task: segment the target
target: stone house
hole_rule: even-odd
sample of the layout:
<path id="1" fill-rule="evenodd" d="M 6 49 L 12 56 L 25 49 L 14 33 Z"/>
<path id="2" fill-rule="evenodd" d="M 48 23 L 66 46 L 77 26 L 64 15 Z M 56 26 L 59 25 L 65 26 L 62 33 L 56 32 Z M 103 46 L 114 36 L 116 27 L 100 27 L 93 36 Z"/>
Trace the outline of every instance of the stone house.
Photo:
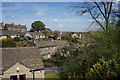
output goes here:
<path id="1" fill-rule="evenodd" d="M 73 38 L 77 38 L 81 39 L 87 35 L 87 32 L 71 32 L 72 39 Z"/>
<path id="2" fill-rule="evenodd" d="M 39 32 L 28 32 L 25 34 L 25 38 L 26 37 L 34 39 L 45 38 L 45 35 L 43 33 Z"/>
<path id="3" fill-rule="evenodd" d="M 3 22 L 1 23 L 0 24 L 0 30 L 3 30 L 4 28 Z"/>
<path id="4" fill-rule="evenodd" d="M 14 31 L 23 32 L 27 32 L 27 29 L 25 25 L 22 25 L 18 24 L 20 25 L 16 25 L 13 23 L 9 24 L 5 24 L 4 30 L 5 28 L 5 30 Z"/>
<path id="5" fill-rule="evenodd" d="M 70 35 L 73 37 L 71 38 L 77 38 L 81 39 L 81 34 L 77 33 L 78 34 L 74 33 Z"/>
<path id="6" fill-rule="evenodd" d="M 43 63 L 41 59 L 40 51 L 37 48 L 33 47 L 24 47 L 20 48 L 0 48 L 1 52 L 2 50 L 1 56 L 2 54 L 2 67 L 1 78 L 5 79 L 16 80 L 29 80 L 44 79 L 44 67 Z"/>

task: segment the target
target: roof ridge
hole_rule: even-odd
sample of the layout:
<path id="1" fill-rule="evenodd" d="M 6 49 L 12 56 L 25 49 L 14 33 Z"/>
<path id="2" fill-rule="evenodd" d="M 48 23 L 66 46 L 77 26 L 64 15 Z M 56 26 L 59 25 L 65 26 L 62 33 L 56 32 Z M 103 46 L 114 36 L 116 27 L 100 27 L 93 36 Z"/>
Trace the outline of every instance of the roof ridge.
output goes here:
<path id="1" fill-rule="evenodd" d="M 1 49 L 22 49 L 25 48 L 23 49 L 27 48 L 25 49 L 30 48 L 38 48 L 36 47 L 8 47 L 10 48 L 6 47 L 8 48 L 0 48 Z"/>

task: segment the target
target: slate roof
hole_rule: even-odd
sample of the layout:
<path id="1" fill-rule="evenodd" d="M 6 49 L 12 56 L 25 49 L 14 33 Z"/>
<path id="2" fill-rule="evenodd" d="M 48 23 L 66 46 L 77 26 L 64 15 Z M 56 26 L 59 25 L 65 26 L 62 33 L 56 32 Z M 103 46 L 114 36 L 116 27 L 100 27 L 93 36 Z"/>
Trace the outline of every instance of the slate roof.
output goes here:
<path id="1" fill-rule="evenodd" d="M 32 36 L 37 36 L 35 35 L 39 36 L 40 35 L 45 36 L 43 33 L 39 32 L 27 32 Z"/>
<path id="2" fill-rule="evenodd" d="M 46 41 L 42 41 L 34 40 L 35 45 L 40 48 L 41 47 L 46 47 L 50 46 L 48 47 L 53 46 L 67 46 L 69 44 L 68 41 L 64 40 L 55 40 L 51 41 L 53 40 Z"/>
<path id="3" fill-rule="evenodd" d="M 0 48 L 1 51 L 2 49 L 2 71 L 4 72 L 5 71 L 17 63 L 17 62 L 21 64 L 30 69 L 44 69 L 44 67 L 43 63 L 41 59 L 40 51 L 35 47 L 22 47 L 20 48 Z"/>
<path id="4" fill-rule="evenodd" d="M 12 31 L 4 30 L 0 30 L 0 33 L 3 33 L 1 34 L 0 35 L 14 35 L 23 36 L 27 33 L 23 32 Z"/>

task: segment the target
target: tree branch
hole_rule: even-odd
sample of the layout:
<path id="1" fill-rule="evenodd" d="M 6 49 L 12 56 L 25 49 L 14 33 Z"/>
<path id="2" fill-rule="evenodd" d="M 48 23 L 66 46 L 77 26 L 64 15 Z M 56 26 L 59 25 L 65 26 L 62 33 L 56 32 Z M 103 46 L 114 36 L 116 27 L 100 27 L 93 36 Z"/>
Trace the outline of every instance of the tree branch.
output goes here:
<path id="1" fill-rule="evenodd" d="M 112 2 L 110 2 L 110 9 L 109 10 L 107 19 L 109 19 L 112 8 Z"/>
<path id="2" fill-rule="evenodd" d="M 94 24 L 94 20 L 88 27 L 87 29 L 88 29 Z"/>
<path id="3" fill-rule="evenodd" d="M 91 11 L 90 10 L 90 14 L 94 20 L 98 23 L 103 30 L 105 30 L 105 29 L 101 23 L 94 17 Z"/>
<path id="4" fill-rule="evenodd" d="M 105 16 L 107 16 L 107 11 L 106 6 L 104 2 L 102 2 L 103 6 L 104 6 Z"/>
<path id="5" fill-rule="evenodd" d="M 106 19 L 106 17 L 102 11 L 100 7 L 97 3 L 97 2 L 94 1 L 94 2 L 97 6 L 97 7 L 105 19 Z"/>

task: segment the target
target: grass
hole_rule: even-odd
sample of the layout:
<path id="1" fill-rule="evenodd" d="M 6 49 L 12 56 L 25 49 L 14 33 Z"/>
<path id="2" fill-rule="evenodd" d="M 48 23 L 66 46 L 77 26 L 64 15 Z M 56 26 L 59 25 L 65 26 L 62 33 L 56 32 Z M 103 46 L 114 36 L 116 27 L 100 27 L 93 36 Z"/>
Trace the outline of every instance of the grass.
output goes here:
<path id="1" fill-rule="evenodd" d="M 45 74 L 45 80 L 47 79 L 51 79 L 49 78 L 53 79 L 52 78 L 57 79 L 55 78 L 60 79 L 60 75 L 56 73 L 47 73 L 49 74 Z"/>

